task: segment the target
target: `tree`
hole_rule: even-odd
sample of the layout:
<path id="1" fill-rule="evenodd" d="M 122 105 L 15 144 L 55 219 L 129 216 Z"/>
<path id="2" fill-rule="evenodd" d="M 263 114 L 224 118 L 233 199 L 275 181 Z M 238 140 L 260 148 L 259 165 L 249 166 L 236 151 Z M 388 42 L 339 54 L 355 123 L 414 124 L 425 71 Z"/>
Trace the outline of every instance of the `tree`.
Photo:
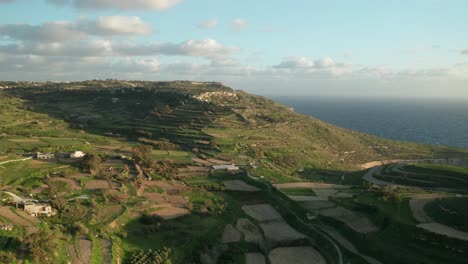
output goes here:
<path id="1" fill-rule="evenodd" d="M 46 263 L 50 261 L 49 254 L 53 252 L 50 251 L 57 248 L 56 233 L 49 231 L 41 230 L 37 232 L 30 235 L 26 237 L 24 241 L 31 256 L 31 257 L 39 263 Z"/>
<path id="2" fill-rule="evenodd" d="M 100 169 L 101 159 L 98 155 L 90 154 L 86 154 L 81 163 L 83 168 L 88 171 L 93 175 L 96 175 L 99 171 Z"/>
<path id="3" fill-rule="evenodd" d="M 152 169 L 154 168 L 156 164 L 152 156 L 152 147 L 147 145 L 138 145 L 132 149 L 133 153 L 133 157 L 136 163 L 142 167 L 146 169 Z"/>

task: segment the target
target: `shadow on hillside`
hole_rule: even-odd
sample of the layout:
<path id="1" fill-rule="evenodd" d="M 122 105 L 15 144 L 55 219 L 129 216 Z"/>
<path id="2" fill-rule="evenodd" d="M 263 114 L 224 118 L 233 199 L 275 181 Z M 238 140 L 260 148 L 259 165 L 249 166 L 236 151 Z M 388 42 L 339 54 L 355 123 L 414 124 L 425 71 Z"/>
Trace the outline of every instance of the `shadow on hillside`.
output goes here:
<path id="1" fill-rule="evenodd" d="M 63 120 L 69 124 L 71 128 L 82 130 L 88 133 L 111 137 L 123 137 L 161 148 L 175 149 L 180 147 L 190 149 L 197 147 L 207 149 L 211 149 L 215 147 L 207 143 L 212 141 L 213 137 L 205 133 L 203 129 L 220 115 L 224 114 L 226 109 L 193 99 L 190 95 L 171 91 L 159 91 L 148 89 L 132 89 L 100 90 L 91 88 L 78 90 L 72 90 L 58 89 L 51 92 L 45 88 L 16 90 L 13 95 L 27 100 L 26 108 L 32 111 L 46 114 L 57 119 Z"/>
<path id="2" fill-rule="evenodd" d="M 362 178 L 365 172 L 366 171 L 355 171 L 349 172 L 351 171 L 329 170 L 323 169 L 309 168 L 305 168 L 303 172 L 299 172 L 299 175 L 305 179 L 312 181 L 336 184 L 355 185 L 361 185 L 365 182 Z"/>

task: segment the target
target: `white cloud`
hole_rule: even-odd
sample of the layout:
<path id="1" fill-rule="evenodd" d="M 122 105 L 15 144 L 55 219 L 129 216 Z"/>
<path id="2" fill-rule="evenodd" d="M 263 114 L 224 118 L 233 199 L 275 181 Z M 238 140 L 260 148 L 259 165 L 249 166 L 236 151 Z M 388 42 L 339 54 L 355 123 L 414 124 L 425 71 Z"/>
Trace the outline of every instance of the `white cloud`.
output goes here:
<path id="1" fill-rule="evenodd" d="M 211 28 L 215 28 L 218 24 L 218 20 L 216 19 L 209 19 L 211 20 L 207 20 L 199 22 L 196 26 L 199 28 L 206 29 Z"/>
<path id="2" fill-rule="evenodd" d="M 90 21 L 84 20 L 79 23 L 78 27 L 83 28 L 87 32 L 92 33 L 95 35 L 148 35 L 153 33 L 153 27 L 148 23 L 144 22 L 141 18 L 134 16 L 101 16 L 94 21 Z"/>
<path id="3" fill-rule="evenodd" d="M 273 66 L 274 68 L 283 69 L 307 69 L 312 68 L 316 65 L 313 61 L 308 59 L 304 57 L 294 58 L 287 58 L 283 60 L 279 65 Z"/>
<path id="4" fill-rule="evenodd" d="M 83 39 L 90 35 L 100 36 L 119 35 L 147 35 L 153 32 L 151 25 L 143 21 L 138 17 L 133 16 L 129 17 L 123 16 L 111 16 L 105 17 L 101 16 L 95 20 L 81 19 L 75 22 L 63 21 L 58 21 L 48 22 L 41 25 L 17 24 L 8 24 L 0 25 L 0 37 L 4 36 L 14 40 L 41 42 L 54 42 L 73 41 Z"/>
<path id="5" fill-rule="evenodd" d="M 115 45 L 114 49 L 116 53 L 128 56 L 148 56 L 157 55 L 180 56 L 189 56 L 209 58 L 220 57 L 226 57 L 238 51 L 238 48 L 227 47 L 213 39 L 206 39 L 204 40 L 188 40 L 181 43 L 164 43 L 162 44 L 154 43 L 143 45 L 139 44 L 133 45 L 128 45 L 124 44 L 120 45 Z"/>
<path id="6" fill-rule="evenodd" d="M 243 19 L 239 18 L 238 18 L 234 20 L 232 24 L 234 29 L 238 30 L 242 30 L 245 29 L 248 25 L 247 21 Z"/>
<path id="7" fill-rule="evenodd" d="M 273 66 L 274 68 L 281 69 L 297 70 L 302 69 L 323 69 L 338 66 L 331 58 L 327 57 L 320 59 L 314 61 L 304 57 L 289 57 L 291 58 L 286 58 L 281 62 L 277 65 Z"/>
<path id="8" fill-rule="evenodd" d="M 0 25 L 0 36 L 5 36 L 17 40 L 33 41 L 44 42 L 53 42 L 69 40 L 75 40 L 84 38 L 86 35 L 85 33 L 75 28 L 73 24 L 69 22 L 59 21 L 53 22 L 48 22 L 38 26 L 31 25 L 25 24 L 10 24 Z"/>
<path id="9" fill-rule="evenodd" d="M 46 0 L 52 4 L 61 5 L 70 5 L 77 8 L 86 9 L 110 9 L 133 10 L 165 10 L 170 8 L 182 2 L 182 0 L 123 0 Z"/>

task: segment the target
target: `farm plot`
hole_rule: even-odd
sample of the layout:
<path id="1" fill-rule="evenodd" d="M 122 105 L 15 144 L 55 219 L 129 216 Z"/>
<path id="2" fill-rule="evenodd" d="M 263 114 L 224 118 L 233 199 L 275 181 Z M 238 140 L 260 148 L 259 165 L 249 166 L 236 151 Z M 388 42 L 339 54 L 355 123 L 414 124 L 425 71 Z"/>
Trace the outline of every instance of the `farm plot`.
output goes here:
<path id="1" fill-rule="evenodd" d="M 74 246 L 72 245 L 68 245 L 67 248 L 67 252 L 71 262 L 71 264 L 82 264 L 81 260 L 79 259 Z"/>
<path id="2" fill-rule="evenodd" d="M 266 264 L 265 258 L 263 254 L 255 252 L 253 253 L 245 253 L 245 264 Z"/>
<path id="3" fill-rule="evenodd" d="M 283 188 L 303 188 L 322 189 L 347 189 L 350 187 L 349 186 L 333 184 L 320 183 L 312 182 L 293 182 L 295 183 L 290 183 L 274 184 L 275 187 L 280 189 Z"/>
<path id="4" fill-rule="evenodd" d="M 159 204 L 167 203 L 167 202 L 163 195 L 158 193 L 154 193 L 146 192 L 141 195 L 149 200 L 150 201 Z"/>
<path id="5" fill-rule="evenodd" d="M 239 180 L 232 180 L 228 181 L 224 181 L 223 183 L 225 187 L 225 190 L 234 191 L 243 191 L 250 192 L 259 191 L 259 189 L 258 188 L 248 184 L 243 181 Z"/>
<path id="6" fill-rule="evenodd" d="M 125 210 L 125 208 L 119 205 L 109 205 L 98 209 L 96 213 L 96 218 L 99 222 L 100 223 L 107 223 L 119 217 Z"/>
<path id="7" fill-rule="evenodd" d="M 93 244 L 91 240 L 80 238 L 77 242 L 77 254 L 82 263 L 87 264 L 87 263 L 91 263 L 92 251 Z"/>
<path id="8" fill-rule="evenodd" d="M 434 233 L 462 240 L 468 241 L 468 233 L 455 229 L 445 225 L 433 222 L 434 223 L 425 223 L 417 225 L 417 227 L 421 228 Z"/>
<path id="9" fill-rule="evenodd" d="M 210 162 L 199 158 L 192 158 L 191 160 L 196 163 L 199 164 L 206 166 L 209 166 L 214 165 Z"/>
<path id="10" fill-rule="evenodd" d="M 336 206 L 336 204 L 332 202 L 328 201 L 306 201 L 299 204 L 303 205 L 301 206 L 309 210 L 313 210 L 311 211 L 318 210 L 328 208 Z"/>
<path id="11" fill-rule="evenodd" d="M 269 221 L 282 220 L 282 218 L 280 215 L 271 205 L 267 204 L 259 204 L 255 205 L 246 205 L 242 206 L 242 209 L 246 214 L 260 222 Z"/>
<path id="12" fill-rule="evenodd" d="M 309 196 L 308 196 L 290 195 L 288 195 L 289 198 L 293 200 L 298 202 L 315 201 L 328 201 L 328 197 Z"/>
<path id="13" fill-rule="evenodd" d="M 112 262 L 112 241 L 107 239 L 101 238 L 99 240 L 100 245 L 101 257 L 101 259 L 103 264 L 111 264 Z"/>
<path id="14" fill-rule="evenodd" d="M 356 231 L 362 233 L 367 233 L 371 232 L 378 231 L 378 228 L 366 217 L 360 214 L 344 208 L 342 207 L 337 207 L 335 208 L 323 209 L 319 211 L 320 214 L 329 217 L 333 218 L 339 221 L 344 223 L 351 228 Z"/>
<path id="15" fill-rule="evenodd" d="M 245 218 L 242 218 L 237 220 L 236 226 L 237 230 L 239 230 L 243 235 L 245 241 L 250 243 L 254 243 L 258 245 L 260 245 L 263 241 L 263 237 L 258 227 L 255 225 L 249 220 Z"/>
<path id="16" fill-rule="evenodd" d="M 158 187 L 164 190 L 166 193 L 174 195 L 174 194 L 178 194 L 186 190 L 188 188 L 187 187 L 177 182 L 172 182 L 170 183 L 162 181 L 146 181 L 142 184 L 145 186 L 152 187 Z"/>
<path id="17" fill-rule="evenodd" d="M 429 217 L 424 210 L 424 208 L 427 204 L 436 199 L 444 197 L 446 195 L 436 194 L 423 194 L 425 195 L 421 195 L 413 196 L 409 203 L 413 216 L 418 222 L 422 223 L 426 223 L 435 222 L 431 219 L 430 215 Z"/>
<path id="18" fill-rule="evenodd" d="M 229 224 L 225 226 L 225 228 L 223 232 L 222 239 L 221 238 L 222 243 L 232 243 L 239 242 L 241 239 L 241 233 L 235 228 L 230 224 Z"/>
<path id="19" fill-rule="evenodd" d="M 177 195 L 166 195 L 166 197 L 170 204 L 177 207 L 185 207 L 187 206 L 189 202 L 187 198 L 183 196 Z"/>
<path id="20" fill-rule="evenodd" d="M 327 263 L 323 257 L 318 251 L 311 247 L 284 247 L 282 248 L 277 248 L 271 251 L 268 256 L 271 264 L 281 264 L 285 263 L 304 264 L 314 263 L 315 264 L 325 264 Z"/>
<path id="21" fill-rule="evenodd" d="M 36 231 L 37 229 L 32 221 L 28 221 L 31 217 L 32 216 L 28 216 L 27 220 L 24 218 L 13 212 L 10 208 L 2 206 L 0 206 L 0 215 L 12 223 L 13 225 L 28 229 L 27 230 L 27 233 L 32 233 Z M 35 219 L 35 220 L 39 221 L 36 219 Z"/>
<path id="22" fill-rule="evenodd" d="M 279 222 L 261 223 L 260 226 L 262 229 L 266 239 L 270 244 L 276 245 L 282 242 L 292 242 L 298 240 L 308 238 L 295 230 L 290 226 L 283 221 L 277 221 Z"/>
<path id="23" fill-rule="evenodd" d="M 157 210 L 153 212 L 153 214 L 165 220 L 175 219 L 176 218 L 189 214 L 190 212 L 186 209 L 172 206 L 172 205 L 167 204 L 157 208 Z"/>
<path id="24" fill-rule="evenodd" d="M 111 188 L 111 186 L 108 181 L 104 180 L 89 180 L 91 181 L 87 181 L 85 185 L 85 189 L 90 190 L 94 190 L 107 189 Z"/>
<path id="25" fill-rule="evenodd" d="M 80 185 L 76 180 L 66 178 L 56 177 L 55 177 L 50 179 L 51 182 L 63 182 L 66 184 L 66 188 L 71 191 L 74 191 L 81 190 L 81 186 Z"/>

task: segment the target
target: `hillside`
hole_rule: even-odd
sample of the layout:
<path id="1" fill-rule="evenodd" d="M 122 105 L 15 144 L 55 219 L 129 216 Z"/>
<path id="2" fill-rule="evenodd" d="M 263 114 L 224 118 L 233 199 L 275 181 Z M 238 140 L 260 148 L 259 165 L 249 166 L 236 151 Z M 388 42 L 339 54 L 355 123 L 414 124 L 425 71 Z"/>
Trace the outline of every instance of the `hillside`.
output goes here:
<path id="1" fill-rule="evenodd" d="M 377 160 L 403 159 L 464 156 L 468 151 L 461 149 L 438 147 L 392 141 L 340 128 L 310 117 L 295 113 L 290 109 L 265 98 L 234 90 L 218 83 L 168 82 L 89 81 L 76 83 L 6 83 L 0 86 L 12 87 L 3 91 L 3 97 L 10 96 L 4 103 L 8 102 L 2 115 L 3 133 L 8 135 L 35 136 L 55 136 L 65 128 L 73 134 L 81 131 L 81 136 L 123 138 L 127 141 L 149 144 L 159 149 L 176 149 L 189 151 L 196 150 L 203 154 L 210 156 L 224 154 L 241 163 L 256 162 L 279 174 L 289 175 L 300 169 L 341 170 L 356 169 L 359 164 Z M 54 121 L 46 122 L 47 117 Z M 8 122 L 9 118 L 17 121 Z"/>
<path id="2" fill-rule="evenodd" d="M 453 158 L 468 157 L 468 150 L 397 142 L 347 130 L 295 112 L 284 106 L 262 97 L 231 89 L 219 83 L 117 81 L 110 80 L 62 83 L 0 83 L 0 139 L 0 263 L 150 263 L 264 263 L 300 263 L 304 259 L 325 263 L 464 263 L 467 257 L 466 224 L 465 204 L 468 173 L 465 168 L 443 165 Z M 460 215 L 461 219 L 445 214 L 445 207 Z M 442 164 L 420 164 L 422 158 Z"/>

